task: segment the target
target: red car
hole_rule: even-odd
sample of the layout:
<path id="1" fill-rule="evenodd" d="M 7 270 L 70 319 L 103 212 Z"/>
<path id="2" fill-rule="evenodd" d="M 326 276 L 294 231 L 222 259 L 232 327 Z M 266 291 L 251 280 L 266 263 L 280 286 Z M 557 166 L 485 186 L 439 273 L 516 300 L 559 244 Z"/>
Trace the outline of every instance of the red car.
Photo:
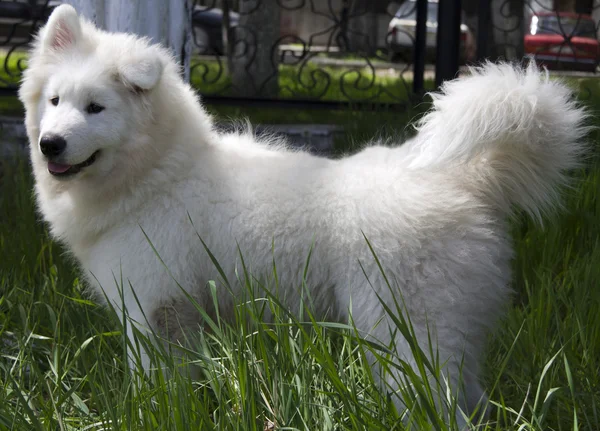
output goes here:
<path id="1" fill-rule="evenodd" d="M 527 56 L 535 58 L 536 62 L 552 69 L 596 71 L 600 58 L 600 52 L 599 43 L 597 39 L 595 23 L 591 16 L 582 14 L 558 12 L 540 12 L 532 16 L 529 22 L 529 27 L 524 39 L 524 49 Z"/>

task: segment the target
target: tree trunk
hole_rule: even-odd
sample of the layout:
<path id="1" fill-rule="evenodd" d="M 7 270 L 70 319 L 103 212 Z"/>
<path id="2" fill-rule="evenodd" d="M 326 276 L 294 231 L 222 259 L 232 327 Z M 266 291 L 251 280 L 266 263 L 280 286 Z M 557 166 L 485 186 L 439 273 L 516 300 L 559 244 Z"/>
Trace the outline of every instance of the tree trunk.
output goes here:
<path id="1" fill-rule="evenodd" d="M 244 97 L 259 97 L 270 98 L 278 96 L 278 67 L 279 63 L 278 42 L 280 35 L 280 7 L 275 0 L 246 0 L 240 2 L 240 14 L 239 23 L 232 33 L 232 57 L 230 63 L 232 68 L 231 73 L 233 88 L 237 96 Z"/>
<path id="2" fill-rule="evenodd" d="M 191 16 L 193 4 L 193 0 L 68 0 L 65 2 L 74 6 L 81 15 L 94 22 L 98 27 L 115 32 L 128 32 L 150 37 L 156 43 L 161 43 L 171 49 L 178 60 L 183 66 L 183 77 L 189 81 L 191 50 Z"/>

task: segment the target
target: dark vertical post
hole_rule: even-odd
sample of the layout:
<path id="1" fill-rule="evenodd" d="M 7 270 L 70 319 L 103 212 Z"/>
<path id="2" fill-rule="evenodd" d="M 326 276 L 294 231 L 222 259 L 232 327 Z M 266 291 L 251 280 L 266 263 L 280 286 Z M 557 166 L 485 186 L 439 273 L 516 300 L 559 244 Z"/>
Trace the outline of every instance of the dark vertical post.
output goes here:
<path id="1" fill-rule="evenodd" d="M 456 77 L 458 70 L 459 63 L 460 41 L 461 7 L 461 0 L 443 0 L 438 2 L 438 21 L 436 57 L 436 86 L 440 86 L 443 81 L 450 80 Z"/>
<path id="2" fill-rule="evenodd" d="M 233 65 L 232 61 L 233 53 L 233 46 L 231 42 L 233 41 L 230 19 L 230 13 L 229 0 L 224 0 L 222 3 L 222 17 L 223 15 L 221 31 L 222 29 L 222 38 L 223 52 L 222 54 L 226 56 L 228 69 L 229 71 L 233 70 Z"/>
<path id="3" fill-rule="evenodd" d="M 478 14 L 477 37 L 477 51 L 476 56 L 478 61 L 481 61 L 489 57 L 488 48 L 488 42 L 489 30 L 492 26 L 491 19 L 491 0 L 478 0 Z"/>
<path id="4" fill-rule="evenodd" d="M 222 45 L 224 49 L 222 54 L 226 55 L 229 59 L 230 56 L 230 47 L 229 49 L 230 31 L 231 26 L 230 23 L 230 13 L 229 4 L 228 0 L 222 1 L 222 24 L 221 28 L 222 34 Z"/>
<path id="5" fill-rule="evenodd" d="M 351 51 L 350 43 L 348 35 L 348 30 L 349 6 L 349 0 L 342 0 L 342 7 L 340 15 L 340 29 L 338 34 L 336 38 L 338 45 L 342 51 L 349 52 Z"/>
<path id="6" fill-rule="evenodd" d="M 426 50 L 427 25 L 428 0 L 417 0 L 416 5 L 416 20 L 415 37 L 413 73 L 413 92 L 416 94 L 422 94 L 424 89 L 424 73 Z"/>
<path id="7" fill-rule="evenodd" d="M 594 8 L 594 1 L 592 0 L 575 0 L 575 11 L 576 13 L 585 14 L 591 14 Z"/>

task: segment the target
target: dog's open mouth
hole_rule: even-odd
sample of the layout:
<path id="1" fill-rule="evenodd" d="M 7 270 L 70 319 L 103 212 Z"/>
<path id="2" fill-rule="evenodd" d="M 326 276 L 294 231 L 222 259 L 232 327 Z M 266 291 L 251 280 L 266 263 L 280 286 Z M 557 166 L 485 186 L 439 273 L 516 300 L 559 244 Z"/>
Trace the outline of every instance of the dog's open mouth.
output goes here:
<path id="1" fill-rule="evenodd" d="M 91 165 L 95 162 L 100 150 L 97 150 L 87 159 L 81 163 L 74 165 L 55 163 L 57 162 L 48 161 L 48 171 L 53 175 L 59 177 L 64 177 L 73 175 L 81 171 L 82 169 Z"/>

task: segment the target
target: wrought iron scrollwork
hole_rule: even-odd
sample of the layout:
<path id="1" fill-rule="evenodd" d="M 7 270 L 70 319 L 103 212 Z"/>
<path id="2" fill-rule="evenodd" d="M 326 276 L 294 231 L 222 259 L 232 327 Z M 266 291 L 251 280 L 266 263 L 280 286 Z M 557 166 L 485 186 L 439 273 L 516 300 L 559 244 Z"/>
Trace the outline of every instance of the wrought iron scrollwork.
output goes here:
<path id="1" fill-rule="evenodd" d="M 415 47 L 414 30 L 409 23 L 415 19 L 415 0 L 389 0 L 195 0 L 192 17 L 193 47 L 190 81 L 204 96 L 257 99 L 352 102 L 405 103 L 411 100 L 412 66 L 415 49 L 425 49 L 430 64 L 435 61 L 436 2 L 430 2 L 427 43 L 422 47 Z M 489 17 L 478 20 L 477 0 L 463 0 L 462 56 L 464 64 L 485 58 L 517 60 L 529 57 L 554 69 L 595 71 L 600 57 L 597 41 L 600 0 L 594 0 L 588 10 L 559 12 L 555 6 L 574 3 L 557 0 L 491 0 Z M 37 30 L 45 21 L 59 0 L 0 0 L 0 50 L 3 55 L 0 72 L 0 90 L 14 94 L 26 64 L 26 48 Z M 538 32 L 556 36 L 531 48 L 531 21 L 534 16 L 540 17 L 536 28 Z M 479 59 L 473 57 L 475 40 L 485 41 L 487 52 L 479 53 Z M 434 67 L 428 66 L 426 76 L 432 83 Z M 584 28 L 589 45 L 581 41 Z M 587 2 L 573 2 L 579 6 Z"/>
<path id="2" fill-rule="evenodd" d="M 38 28 L 44 24 L 52 9 L 49 0 L 28 1 L 20 0 L 0 1 L 0 51 L 3 57 L 0 73 L 0 90 L 4 92 L 15 92 L 26 65 L 26 57 L 25 52 Z"/>
<path id="3" fill-rule="evenodd" d="M 195 6 L 197 20 L 194 24 L 195 30 L 203 25 L 200 21 L 208 21 L 208 16 L 222 16 L 226 9 L 229 13 L 229 27 L 212 33 L 228 43 L 224 50 L 206 49 L 206 44 L 196 45 L 192 76 L 200 93 L 212 96 L 297 99 L 315 101 L 342 101 L 347 102 L 384 101 L 388 103 L 405 102 L 409 87 L 412 55 L 397 57 L 402 63 L 389 64 L 388 25 L 397 11 L 375 10 L 369 1 L 327 0 L 211 0 L 205 1 L 197 0 Z M 258 36 L 264 29 L 253 15 L 262 11 L 263 2 L 278 11 L 270 14 L 276 19 L 277 34 L 265 47 L 264 38 L 261 45 Z M 274 80 L 275 92 L 269 86 Z M 259 67 L 255 64 L 260 61 L 266 63 Z M 259 58 L 258 50 L 266 54 Z M 407 33 L 413 42 L 412 35 Z"/>
<path id="4" fill-rule="evenodd" d="M 529 0 L 524 3 L 516 0 L 505 0 L 496 3 L 496 12 L 491 16 L 492 44 L 495 51 L 491 56 L 513 60 L 525 58 L 546 66 L 550 69 L 571 72 L 582 71 L 595 73 L 600 61 L 600 48 L 598 44 L 598 20 L 600 16 L 600 2 L 596 0 L 587 8 L 574 9 L 574 4 L 579 6 L 579 2 Z"/>

